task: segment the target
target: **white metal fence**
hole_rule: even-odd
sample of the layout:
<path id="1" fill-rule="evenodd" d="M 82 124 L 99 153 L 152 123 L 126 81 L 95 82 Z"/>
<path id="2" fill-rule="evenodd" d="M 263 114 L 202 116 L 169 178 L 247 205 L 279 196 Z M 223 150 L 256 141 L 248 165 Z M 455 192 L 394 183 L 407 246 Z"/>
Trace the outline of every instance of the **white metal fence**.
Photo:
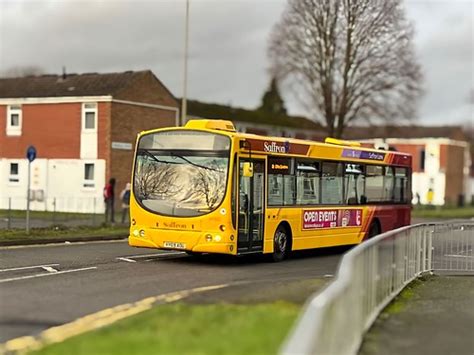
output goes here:
<path id="1" fill-rule="evenodd" d="M 292 354 L 355 354 L 360 346 L 364 333 L 372 324 L 382 309 L 409 283 L 420 274 L 426 272 L 435 272 L 455 274 L 474 274 L 474 221 L 425 224 L 404 227 L 378 236 L 361 244 L 348 252 L 342 259 L 336 279 L 322 292 L 310 299 L 291 334 L 282 348 L 281 353 L 285 355 Z"/>
<path id="2" fill-rule="evenodd" d="M 41 195 L 40 197 L 33 195 L 30 198 L 30 209 L 34 211 L 61 212 L 76 213 L 87 213 L 91 214 L 96 213 L 104 213 L 104 205 L 103 198 L 94 197 L 58 196 L 47 197 Z M 16 196 L 14 197 L 0 197 L 0 210 L 26 210 L 27 201 L 25 196 Z"/>
<path id="3" fill-rule="evenodd" d="M 71 227 L 80 226 L 95 226 L 103 224 L 105 222 L 105 204 L 102 197 L 57 196 L 59 197 L 48 197 L 34 198 L 30 200 L 30 228 L 47 228 L 53 226 L 62 225 Z M 21 229 L 26 227 L 26 196 L 17 196 L 13 197 L 0 197 L 0 229 Z M 115 221 L 120 224 L 123 218 L 124 223 L 128 223 L 128 211 L 123 212 L 121 206 L 121 201 L 116 201 L 115 208 Z"/>

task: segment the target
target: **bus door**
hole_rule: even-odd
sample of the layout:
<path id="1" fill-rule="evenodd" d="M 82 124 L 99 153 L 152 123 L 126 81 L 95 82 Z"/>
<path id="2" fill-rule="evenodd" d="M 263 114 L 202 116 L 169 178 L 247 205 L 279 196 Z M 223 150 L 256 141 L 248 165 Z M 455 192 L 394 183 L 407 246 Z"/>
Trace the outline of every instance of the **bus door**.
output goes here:
<path id="1" fill-rule="evenodd" d="M 265 164 L 264 160 L 246 159 L 240 159 L 239 166 L 239 187 L 238 240 L 238 252 L 242 253 L 263 250 L 263 231 L 265 213 L 264 208 L 264 200 Z M 253 171 L 249 174 L 248 169 L 250 165 Z"/>

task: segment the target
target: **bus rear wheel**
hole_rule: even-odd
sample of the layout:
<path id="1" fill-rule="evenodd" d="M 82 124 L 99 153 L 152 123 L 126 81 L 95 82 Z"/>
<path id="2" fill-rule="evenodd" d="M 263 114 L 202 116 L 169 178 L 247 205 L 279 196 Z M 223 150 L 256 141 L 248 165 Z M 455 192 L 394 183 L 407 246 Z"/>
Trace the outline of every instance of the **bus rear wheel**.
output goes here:
<path id="1" fill-rule="evenodd" d="M 279 262 L 283 260 L 288 256 L 290 244 L 290 236 L 287 230 L 284 226 L 280 225 L 275 232 L 274 237 L 274 250 L 272 256 L 272 260 L 275 262 Z"/>
<path id="2" fill-rule="evenodd" d="M 379 225 L 375 220 L 373 223 L 372 221 L 370 228 L 369 227 L 368 238 L 366 239 L 370 239 L 374 237 L 379 234 L 380 234 L 380 229 Z"/>

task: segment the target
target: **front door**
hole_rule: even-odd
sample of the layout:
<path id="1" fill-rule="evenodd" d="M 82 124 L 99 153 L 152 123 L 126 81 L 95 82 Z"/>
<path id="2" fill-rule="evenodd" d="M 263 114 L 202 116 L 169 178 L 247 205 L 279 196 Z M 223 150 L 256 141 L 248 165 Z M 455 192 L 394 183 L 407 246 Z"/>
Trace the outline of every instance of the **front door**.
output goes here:
<path id="1" fill-rule="evenodd" d="M 265 178 L 265 165 L 264 160 L 257 160 L 241 159 L 239 163 L 239 207 L 238 230 L 238 252 L 241 253 L 263 250 L 263 231 L 265 211 L 264 210 L 264 195 L 265 188 L 264 184 Z M 253 162 L 253 177 L 243 176 L 243 166 L 244 162 Z"/>

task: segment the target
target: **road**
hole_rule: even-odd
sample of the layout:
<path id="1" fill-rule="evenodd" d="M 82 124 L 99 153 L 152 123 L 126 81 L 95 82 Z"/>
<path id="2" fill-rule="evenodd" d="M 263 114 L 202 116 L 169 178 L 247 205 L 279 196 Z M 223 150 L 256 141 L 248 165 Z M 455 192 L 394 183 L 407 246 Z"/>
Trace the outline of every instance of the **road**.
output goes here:
<path id="1" fill-rule="evenodd" d="M 338 262 L 347 248 L 335 248 L 297 253 L 290 259 L 280 263 L 270 263 L 260 256 L 238 258 L 218 256 L 190 257 L 186 253 L 132 248 L 124 241 L 108 242 L 78 243 L 0 249 L 0 343 L 19 336 L 36 334 L 50 327 L 66 323 L 88 314 L 117 305 L 137 301 L 147 297 L 204 286 L 223 284 L 231 285 L 226 291 L 212 295 L 215 302 L 221 297 L 235 301 L 246 297 L 250 294 L 268 293 L 274 283 L 289 288 L 296 280 L 324 278 L 318 287 L 322 287 L 336 271 Z"/>

